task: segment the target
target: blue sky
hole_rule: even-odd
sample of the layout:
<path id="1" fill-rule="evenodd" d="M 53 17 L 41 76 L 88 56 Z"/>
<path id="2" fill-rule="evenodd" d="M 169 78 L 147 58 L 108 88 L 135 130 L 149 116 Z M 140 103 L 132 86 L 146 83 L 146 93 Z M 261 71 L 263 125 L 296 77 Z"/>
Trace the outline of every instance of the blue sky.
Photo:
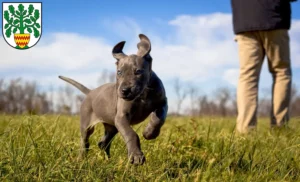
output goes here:
<path id="1" fill-rule="evenodd" d="M 137 22 L 140 26 L 151 29 L 155 29 L 163 34 L 167 34 L 169 31 L 167 27 L 161 26 L 155 26 L 160 22 L 167 21 L 173 19 L 179 15 L 195 15 L 193 16 L 218 12 L 231 13 L 230 0 L 215 0 L 205 1 L 187 0 L 183 2 L 181 1 L 163 1 L 155 0 L 141 3 L 141 1 L 133 0 L 129 2 L 119 0 L 113 1 L 104 1 L 64 0 L 38 1 L 32 0 L 28 2 L 43 2 L 43 33 L 46 34 L 59 31 L 70 32 L 75 32 L 88 35 L 102 35 L 114 43 L 116 38 L 118 40 L 112 33 L 101 24 L 102 21 L 108 19 L 116 20 L 125 17 L 129 17 Z M 300 2 L 292 3 L 293 12 L 291 16 L 295 19 L 300 19 L 300 11 L 295 11 L 300 9 Z M 6 0 L 5 2 L 26 2 L 25 1 Z"/>
<path id="2" fill-rule="evenodd" d="M 114 71 L 114 60 L 110 54 L 112 46 L 121 41 L 126 40 L 125 50 L 128 54 L 135 53 L 138 33 L 143 33 L 149 36 L 153 44 L 152 55 L 154 59 L 154 69 L 166 84 L 168 94 L 173 98 L 172 82 L 176 76 L 188 83 L 195 85 L 202 92 L 209 93 L 220 85 L 235 89 L 238 74 L 238 67 L 237 46 L 233 40 L 234 36 L 232 30 L 230 0 L 221 0 L 199 1 L 194 0 L 178 1 L 161 1 L 155 0 L 142 2 L 137 0 L 125 1 L 118 1 L 49 0 L 43 1 L 43 30 L 42 37 L 37 46 L 27 51 L 14 50 L 6 45 L 0 37 L 0 76 L 6 78 L 22 77 L 26 79 L 35 80 L 44 87 L 51 84 L 58 85 L 65 84 L 56 77 L 60 74 L 72 77 L 91 87 L 97 87 L 97 75 L 104 69 Z M 292 17 L 295 22 L 295 28 L 291 32 L 292 46 L 293 44 L 292 56 L 294 64 L 294 82 L 300 87 L 300 82 L 295 78 L 300 77 L 300 13 L 300 2 L 292 3 Z M 264 64 L 260 86 L 262 90 L 271 86 L 271 78 L 267 70 L 266 64 Z M 8 2 L 21 2 L 19 1 L 4 1 Z M 32 0 L 28 2 L 41 2 Z"/>

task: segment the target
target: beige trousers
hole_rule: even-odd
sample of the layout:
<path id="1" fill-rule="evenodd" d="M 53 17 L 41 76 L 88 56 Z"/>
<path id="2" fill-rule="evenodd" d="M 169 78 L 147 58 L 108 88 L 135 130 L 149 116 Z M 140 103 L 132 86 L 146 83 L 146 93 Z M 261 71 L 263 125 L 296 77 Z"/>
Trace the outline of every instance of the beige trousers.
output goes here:
<path id="1" fill-rule="evenodd" d="M 240 65 L 240 73 L 237 91 L 237 106 L 238 110 L 237 125 L 236 130 L 241 133 L 245 133 L 250 129 L 256 127 L 257 121 L 257 116 L 256 116 L 258 105 L 258 85 L 260 73 L 263 61 L 266 55 L 268 62 L 268 68 L 273 77 L 272 96 L 271 122 L 271 126 L 281 126 L 288 122 L 289 118 L 289 107 L 291 91 L 291 79 L 292 75 L 291 71 L 290 56 L 289 39 L 288 30 L 274 30 L 270 31 L 256 31 L 243 33 L 236 36 L 236 40 L 238 44 Z"/>

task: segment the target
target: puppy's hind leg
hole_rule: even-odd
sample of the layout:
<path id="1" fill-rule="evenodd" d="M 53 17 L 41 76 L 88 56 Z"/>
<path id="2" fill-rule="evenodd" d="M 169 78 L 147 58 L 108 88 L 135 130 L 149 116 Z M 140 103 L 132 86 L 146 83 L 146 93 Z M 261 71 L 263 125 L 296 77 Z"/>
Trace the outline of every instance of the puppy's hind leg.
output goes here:
<path id="1" fill-rule="evenodd" d="M 90 144 L 89 143 L 89 137 L 93 134 L 94 130 L 94 125 L 92 125 L 92 121 L 93 117 L 92 118 L 92 113 L 81 113 L 80 129 L 81 131 L 81 146 L 80 157 L 83 158 L 87 153 L 89 149 Z"/>
<path id="2" fill-rule="evenodd" d="M 98 144 L 99 148 L 105 151 L 108 157 L 109 159 L 110 157 L 110 149 L 111 143 L 114 137 L 118 132 L 117 128 L 115 126 L 104 123 L 103 123 L 105 131 L 104 135 L 101 140 L 100 140 Z"/>

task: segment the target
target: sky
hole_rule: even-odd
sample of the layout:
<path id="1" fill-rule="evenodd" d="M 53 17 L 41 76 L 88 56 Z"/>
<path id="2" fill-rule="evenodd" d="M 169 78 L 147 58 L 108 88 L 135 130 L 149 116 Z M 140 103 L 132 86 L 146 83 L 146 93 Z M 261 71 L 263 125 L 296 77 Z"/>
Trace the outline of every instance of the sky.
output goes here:
<path id="1" fill-rule="evenodd" d="M 43 0 L 42 5 L 42 37 L 36 46 L 26 51 L 15 50 L 8 45 L 1 36 L 0 41 L 0 78 L 8 79 L 21 77 L 27 80 L 35 80 L 42 88 L 46 88 L 50 85 L 61 86 L 66 84 L 57 78 L 58 74 L 73 78 L 91 88 L 98 87 L 97 80 L 103 70 L 115 71 L 115 61 L 111 54 L 112 47 L 120 41 L 126 41 L 124 52 L 128 54 L 135 54 L 137 50 L 136 45 L 139 41 L 138 34 L 143 33 L 150 38 L 152 45 L 153 69 L 162 80 L 166 88 L 167 95 L 173 103 L 175 96 L 173 88 L 174 79 L 178 77 L 183 83 L 183 88 L 192 85 L 198 88 L 199 93 L 212 93 L 217 87 L 227 87 L 235 91 L 239 72 L 239 66 L 237 48 L 232 28 L 230 0 L 215 0 L 205 1 L 201 0 L 171 1 L 161 1 L 155 0 L 142 2 L 137 0 L 125 1 L 117 0 L 113 1 L 59 0 Z M 293 82 L 300 88 L 300 59 L 300 10 L 300 2 L 292 3 L 292 27 L 290 31 L 291 41 L 291 54 L 293 70 Z M 260 91 L 266 90 L 270 91 L 272 80 L 265 61 L 261 75 Z M 21 2 L 8 0 L 4 2 Z M 41 2 L 32 0 L 28 2 Z"/>

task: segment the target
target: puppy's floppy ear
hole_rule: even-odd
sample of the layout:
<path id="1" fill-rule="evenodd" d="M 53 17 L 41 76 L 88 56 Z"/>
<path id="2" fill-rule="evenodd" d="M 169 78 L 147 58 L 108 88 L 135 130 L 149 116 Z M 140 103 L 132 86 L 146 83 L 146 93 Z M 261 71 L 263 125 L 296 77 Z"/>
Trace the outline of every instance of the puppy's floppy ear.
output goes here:
<path id="1" fill-rule="evenodd" d="M 125 41 L 121 41 L 123 42 L 120 42 L 116 45 L 114 47 L 112 51 L 112 54 L 114 58 L 118 60 L 124 57 L 126 57 L 126 54 L 123 53 L 123 49 L 125 44 Z"/>
<path id="2" fill-rule="evenodd" d="M 142 34 L 139 34 L 140 41 L 137 45 L 138 50 L 137 55 L 141 57 L 145 57 L 146 56 L 150 53 L 151 49 L 151 43 L 149 39 L 146 35 Z"/>

